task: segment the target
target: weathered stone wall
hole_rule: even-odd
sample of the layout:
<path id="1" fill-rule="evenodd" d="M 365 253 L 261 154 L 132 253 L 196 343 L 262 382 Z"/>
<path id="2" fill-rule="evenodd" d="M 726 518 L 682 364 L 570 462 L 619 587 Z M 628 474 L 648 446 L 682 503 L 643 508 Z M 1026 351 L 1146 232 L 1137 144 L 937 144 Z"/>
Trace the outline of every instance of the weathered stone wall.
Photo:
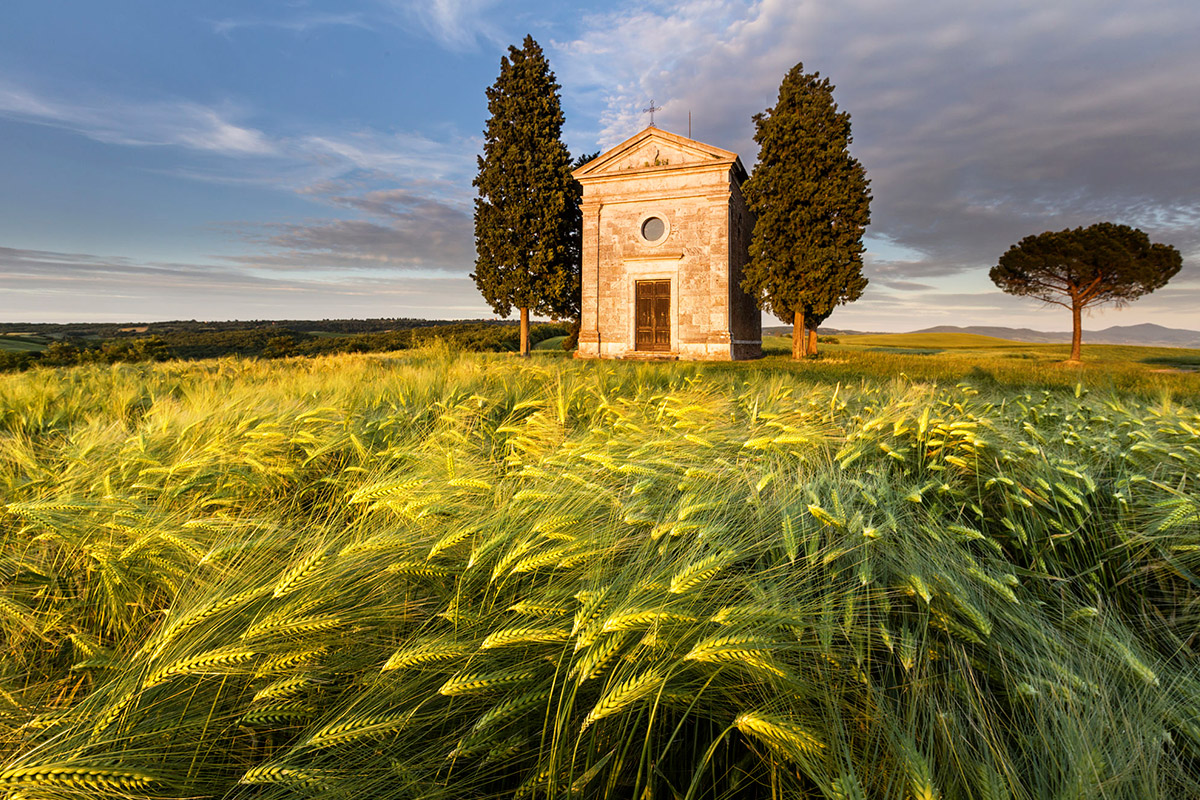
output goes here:
<path id="1" fill-rule="evenodd" d="M 689 359 L 722 359 L 754 357 L 760 354 L 761 327 L 756 308 L 738 285 L 749 239 L 749 217 L 737 183 L 736 159 L 700 158 L 685 145 L 673 147 L 656 136 L 605 164 L 602 173 L 580 178 L 584 186 L 583 289 L 579 357 L 673 357 Z M 670 350 L 664 353 L 635 350 L 635 287 L 638 280 L 668 280 L 671 287 Z M 642 223 L 652 215 L 666 222 L 667 232 L 659 241 L 648 241 L 641 235 Z"/>

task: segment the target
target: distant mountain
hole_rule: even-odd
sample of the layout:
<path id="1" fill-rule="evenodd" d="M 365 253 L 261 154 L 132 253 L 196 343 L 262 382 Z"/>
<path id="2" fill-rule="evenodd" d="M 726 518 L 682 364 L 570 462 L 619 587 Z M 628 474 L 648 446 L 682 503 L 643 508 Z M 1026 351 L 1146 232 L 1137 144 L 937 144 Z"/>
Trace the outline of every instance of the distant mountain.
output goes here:
<path id="1" fill-rule="evenodd" d="M 1083 344 L 1104 344 L 1200 348 L 1200 331 L 1171 328 L 1149 323 L 1129 326 L 1114 326 L 1098 331 L 1083 331 Z M 996 326 L 936 326 L 913 332 L 922 333 L 969 333 L 1034 343 L 1065 343 L 1071 340 L 1071 332 L 1045 332 L 1024 328 L 1015 328 Z"/>
<path id="2" fill-rule="evenodd" d="M 820 336 L 835 335 L 879 335 L 887 332 L 874 332 L 839 329 L 820 327 L 817 332 Z M 792 326 L 770 326 L 763 328 L 763 335 L 788 336 L 792 336 Z"/>
<path id="3" fill-rule="evenodd" d="M 1150 323 L 1130 326 L 1114 326 L 1098 331 L 1083 331 L 1083 344 L 1104 344 L 1179 347 L 1200 349 L 1200 331 L 1170 328 Z M 935 326 L 911 332 L 916 333 L 963 333 L 981 335 L 1031 343 L 1070 343 L 1071 332 L 1047 332 L 1030 329 L 998 326 Z M 884 332 L 873 332 L 820 328 L 819 335 L 877 335 Z M 791 326 L 763 327 L 763 333 L 767 335 L 791 336 Z"/>

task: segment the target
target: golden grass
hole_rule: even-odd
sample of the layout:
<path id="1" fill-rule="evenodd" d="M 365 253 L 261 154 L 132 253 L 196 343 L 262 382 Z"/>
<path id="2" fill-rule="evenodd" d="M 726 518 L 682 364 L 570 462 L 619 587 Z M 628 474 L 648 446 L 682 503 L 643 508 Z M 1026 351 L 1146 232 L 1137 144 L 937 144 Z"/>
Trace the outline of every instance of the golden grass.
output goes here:
<path id="1" fill-rule="evenodd" d="M 603 797 L 1183 797 L 1200 795 L 1200 682 L 1197 678 L 1200 556 L 1200 412 L 1186 375 L 1147 378 L 1129 364 L 1065 373 L 1032 365 L 957 377 L 958 361 L 844 348 L 828 361 L 718 365 L 584 363 L 428 352 L 271 363 L 227 361 L 32 372 L 0 378 L 0 789 L 14 797 Z M 907 359 L 943 371 L 926 380 L 888 370 Z M 1138 388 L 1118 393 L 1123 374 Z"/>

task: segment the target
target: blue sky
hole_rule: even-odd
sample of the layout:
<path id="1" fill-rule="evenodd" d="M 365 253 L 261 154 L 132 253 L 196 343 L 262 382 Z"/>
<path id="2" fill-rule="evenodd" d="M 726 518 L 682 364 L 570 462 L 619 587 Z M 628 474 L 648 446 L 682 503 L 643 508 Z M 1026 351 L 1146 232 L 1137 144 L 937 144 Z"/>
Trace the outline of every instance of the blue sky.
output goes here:
<path id="1" fill-rule="evenodd" d="M 1027 234 L 1108 220 L 1135 225 L 1184 252 L 1185 268 L 1167 287 L 1123 309 L 1096 313 L 1085 327 L 1148 322 L 1200 329 L 1200 47 L 1200 6 L 1191 0 L 897 3 L 880 0 L 692 0 L 597 3 L 478 0 L 370 0 L 253 2 L 7 0 L 0 8 L 0 321 L 492 316 L 472 285 L 471 184 L 486 116 L 485 95 L 507 47 L 531 33 L 543 47 L 562 86 L 566 142 L 575 155 L 612 146 L 648 123 L 641 110 L 654 98 L 659 126 L 685 135 L 690 111 L 695 138 L 739 152 L 749 168 L 756 158 L 751 115 L 773 104 L 781 77 L 797 61 L 832 78 L 838 103 L 853 116 L 856 154 L 867 168 L 875 197 L 866 271 L 872 283 L 861 300 L 835 311 L 830 326 L 875 330 L 911 330 L 935 324 L 1004 324 L 1066 330 L 1068 314 L 1001 294 L 985 276 L 1004 249 Z"/>

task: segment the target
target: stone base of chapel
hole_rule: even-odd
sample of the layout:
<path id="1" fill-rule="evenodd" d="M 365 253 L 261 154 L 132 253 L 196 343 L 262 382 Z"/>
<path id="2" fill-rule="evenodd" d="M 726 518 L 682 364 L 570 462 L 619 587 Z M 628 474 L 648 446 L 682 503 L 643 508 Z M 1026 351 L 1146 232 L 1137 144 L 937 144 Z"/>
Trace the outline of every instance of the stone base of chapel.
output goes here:
<path id="1" fill-rule="evenodd" d="M 577 359 L 615 359 L 649 361 L 669 361 L 673 360 L 696 361 L 727 361 L 756 359 L 762 357 L 761 342 L 725 342 L 683 343 L 673 349 L 665 351 L 655 351 L 637 350 L 624 343 L 614 343 L 586 342 L 581 340 L 574 355 Z"/>

